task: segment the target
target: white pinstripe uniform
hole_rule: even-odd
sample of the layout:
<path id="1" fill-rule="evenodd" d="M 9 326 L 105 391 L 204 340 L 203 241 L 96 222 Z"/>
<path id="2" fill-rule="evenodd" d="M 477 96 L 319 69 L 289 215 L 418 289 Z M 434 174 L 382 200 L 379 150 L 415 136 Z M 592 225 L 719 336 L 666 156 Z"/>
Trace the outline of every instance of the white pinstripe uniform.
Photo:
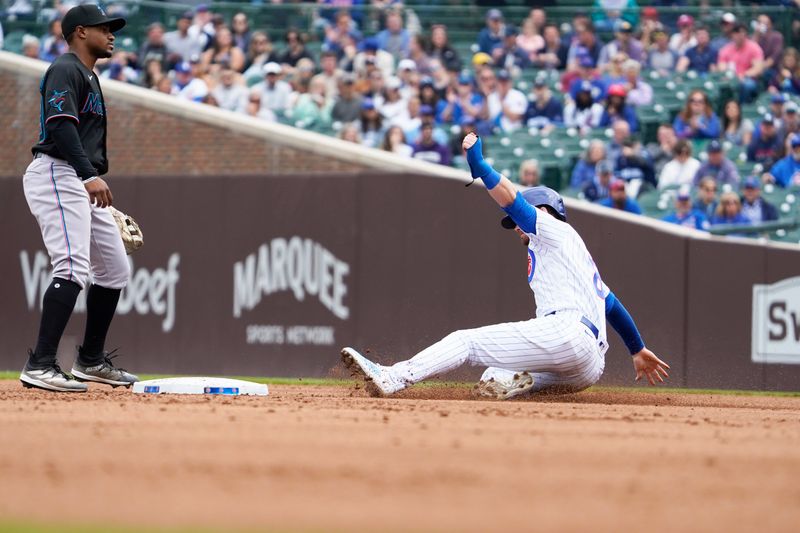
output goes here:
<path id="1" fill-rule="evenodd" d="M 521 322 L 505 323 L 454 332 L 410 359 L 392 366 L 392 371 L 407 382 L 414 383 L 455 369 L 464 364 L 489 367 L 482 378 L 510 376 L 516 371 L 530 371 L 534 378 L 534 391 L 576 391 L 584 389 L 598 381 L 604 369 L 604 356 L 607 349 L 605 311 L 605 298 L 609 293 L 608 287 L 603 283 L 592 258 L 580 236 L 571 226 L 537 209 L 536 233 L 527 234 L 530 240 L 528 248 L 528 280 L 537 302 L 537 318 Z"/>

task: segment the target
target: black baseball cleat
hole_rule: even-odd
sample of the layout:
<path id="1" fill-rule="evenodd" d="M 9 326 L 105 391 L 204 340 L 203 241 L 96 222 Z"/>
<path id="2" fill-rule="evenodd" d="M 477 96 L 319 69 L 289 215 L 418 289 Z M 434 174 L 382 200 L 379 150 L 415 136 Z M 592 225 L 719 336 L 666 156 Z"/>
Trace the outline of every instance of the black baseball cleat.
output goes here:
<path id="1" fill-rule="evenodd" d="M 129 387 L 134 383 L 140 381 L 137 376 L 128 372 L 122 368 L 115 367 L 111 360 L 119 356 L 113 355 L 116 350 L 109 352 L 103 352 L 103 361 L 99 364 L 89 366 L 85 365 L 80 362 L 80 356 L 75 362 L 70 373 L 79 381 L 86 382 L 95 382 L 110 385 L 115 388 L 120 386 Z"/>

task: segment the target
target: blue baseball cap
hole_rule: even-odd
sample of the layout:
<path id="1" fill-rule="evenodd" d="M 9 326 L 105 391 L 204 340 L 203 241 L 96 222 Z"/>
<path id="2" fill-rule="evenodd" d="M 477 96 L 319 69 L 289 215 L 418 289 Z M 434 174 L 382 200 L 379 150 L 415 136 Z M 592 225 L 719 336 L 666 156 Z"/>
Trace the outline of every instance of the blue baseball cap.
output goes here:
<path id="1" fill-rule="evenodd" d="M 781 103 L 781 104 L 786 102 L 786 99 L 782 93 L 775 93 L 771 98 L 771 103 Z"/>
<path id="2" fill-rule="evenodd" d="M 715 153 L 722 152 L 723 150 L 722 144 L 717 140 L 715 139 L 711 141 L 710 141 L 707 147 L 707 152 L 711 153 Z"/>
<path id="3" fill-rule="evenodd" d="M 369 98 L 365 98 L 362 102 L 361 109 L 364 110 L 371 110 L 375 109 L 375 105 L 373 99 Z"/>
<path id="4" fill-rule="evenodd" d="M 458 83 L 464 85 L 472 84 L 473 80 L 473 78 L 471 74 L 467 72 L 464 72 L 459 75 L 458 79 Z"/>
<path id="5" fill-rule="evenodd" d="M 588 68 L 592 68 L 595 66 L 594 61 L 591 56 L 587 53 L 581 53 L 578 57 L 578 63 L 580 67 Z"/>
<path id="6" fill-rule="evenodd" d="M 364 50 L 371 51 L 376 51 L 379 49 L 379 45 L 377 40 L 373 38 L 368 38 L 363 41 L 362 46 Z"/>
<path id="7" fill-rule="evenodd" d="M 792 148 L 800 147 L 800 134 L 795 133 L 792 137 L 790 142 Z"/>
<path id="8" fill-rule="evenodd" d="M 743 186 L 744 188 L 755 189 L 760 189 L 760 182 L 758 178 L 754 176 L 749 176 L 744 182 Z"/>
<path id="9" fill-rule="evenodd" d="M 176 73 L 189 73 L 193 70 L 190 63 L 186 61 L 182 61 L 175 65 L 174 69 Z"/>

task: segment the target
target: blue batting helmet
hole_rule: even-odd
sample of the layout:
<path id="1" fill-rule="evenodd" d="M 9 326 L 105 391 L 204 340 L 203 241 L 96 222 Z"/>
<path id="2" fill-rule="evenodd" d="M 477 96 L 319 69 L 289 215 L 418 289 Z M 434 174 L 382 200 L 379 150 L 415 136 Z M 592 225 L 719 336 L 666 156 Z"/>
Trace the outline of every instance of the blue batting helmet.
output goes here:
<path id="1" fill-rule="evenodd" d="M 523 198 L 530 204 L 535 207 L 545 205 L 552 208 L 556 217 L 560 220 L 566 222 L 566 208 L 562 197 L 555 191 L 545 186 L 535 186 L 522 191 Z M 501 225 L 507 229 L 515 229 L 516 223 L 512 220 L 510 216 L 506 216 L 501 221 Z"/>

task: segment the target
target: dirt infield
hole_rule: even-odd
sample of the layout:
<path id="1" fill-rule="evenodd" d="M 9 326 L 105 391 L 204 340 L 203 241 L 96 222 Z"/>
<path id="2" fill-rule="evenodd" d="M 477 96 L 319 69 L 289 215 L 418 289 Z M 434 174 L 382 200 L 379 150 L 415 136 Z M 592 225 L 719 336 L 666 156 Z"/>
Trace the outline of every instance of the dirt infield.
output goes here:
<path id="1" fill-rule="evenodd" d="M 543 531 L 630 530 L 715 531 L 796 531 L 800 518 L 800 398 L 593 391 L 569 396 L 501 403 L 470 400 L 468 388 L 418 388 L 397 399 L 369 399 L 361 391 L 346 387 L 272 386 L 269 398 L 136 396 L 126 391 L 94 386 L 86 395 L 58 395 L 22 389 L 17 381 L 0 381 L 0 520 L 31 520 L 38 523 L 131 526 L 198 526 L 220 530 L 243 529 L 345 531 L 497 531 L 508 528 Z"/>

